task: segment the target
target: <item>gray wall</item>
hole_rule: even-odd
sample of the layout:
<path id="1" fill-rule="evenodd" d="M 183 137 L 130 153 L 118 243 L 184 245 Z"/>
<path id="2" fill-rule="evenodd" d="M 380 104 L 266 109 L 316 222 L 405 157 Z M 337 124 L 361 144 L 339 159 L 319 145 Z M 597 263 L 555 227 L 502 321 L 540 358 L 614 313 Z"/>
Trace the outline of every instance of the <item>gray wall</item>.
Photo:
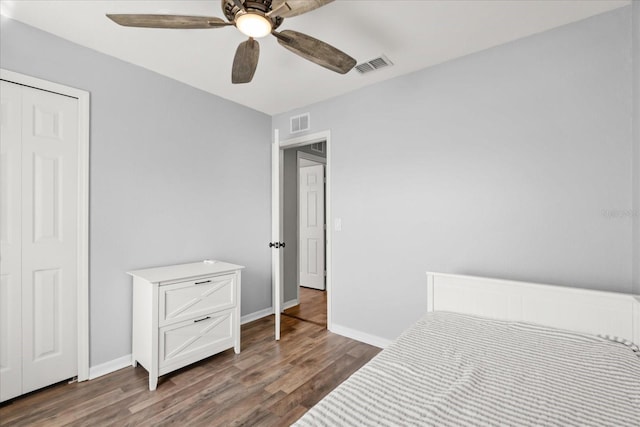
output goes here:
<path id="1" fill-rule="evenodd" d="M 633 195 L 634 199 L 633 204 L 633 266 L 634 292 L 640 295 L 640 1 L 635 0 L 632 4 L 633 38 L 633 71 L 632 75 L 633 81 L 633 146 L 634 150 L 633 155 Z"/>
<path id="2" fill-rule="evenodd" d="M 286 243 L 283 253 L 283 302 L 288 302 L 297 299 L 298 271 L 297 259 L 298 245 L 298 185 L 297 152 L 304 152 L 312 154 L 318 157 L 326 157 L 326 153 L 321 153 L 311 150 L 310 146 L 304 146 L 304 147 L 285 149 L 283 155 L 283 238 Z"/>
<path id="3" fill-rule="evenodd" d="M 333 232 L 333 323 L 391 340 L 426 310 L 426 271 L 451 272 L 626 292 L 632 289 L 632 225 L 630 217 L 619 217 L 612 213 L 631 209 L 631 14 L 627 7 L 478 53 L 275 117 L 272 126 L 281 130 L 281 138 L 286 140 L 289 116 L 310 111 L 314 132 L 331 129 L 332 216 L 342 218 L 342 232 Z"/>
<path id="4" fill-rule="evenodd" d="M 1 24 L 0 64 L 3 68 L 86 90 L 91 93 L 90 249 L 90 345 L 92 366 L 129 354 L 131 350 L 131 279 L 124 273 L 132 269 L 213 258 L 241 264 L 248 268 L 243 272 L 242 311 L 245 315 L 271 306 L 270 252 L 266 244 L 270 239 L 270 117 L 140 68 L 88 49 L 3 17 Z"/>

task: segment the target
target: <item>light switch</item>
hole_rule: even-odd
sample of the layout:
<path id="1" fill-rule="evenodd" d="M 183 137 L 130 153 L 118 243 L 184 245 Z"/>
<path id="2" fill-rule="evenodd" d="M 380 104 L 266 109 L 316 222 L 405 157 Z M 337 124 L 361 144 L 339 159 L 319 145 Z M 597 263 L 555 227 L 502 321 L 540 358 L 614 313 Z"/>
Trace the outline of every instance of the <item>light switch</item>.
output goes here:
<path id="1" fill-rule="evenodd" d="M 334 230 L 337 231 L 341 231 L 342 229 L 342 219 L 340 218 L 335 218 L 334 223 Z"/>

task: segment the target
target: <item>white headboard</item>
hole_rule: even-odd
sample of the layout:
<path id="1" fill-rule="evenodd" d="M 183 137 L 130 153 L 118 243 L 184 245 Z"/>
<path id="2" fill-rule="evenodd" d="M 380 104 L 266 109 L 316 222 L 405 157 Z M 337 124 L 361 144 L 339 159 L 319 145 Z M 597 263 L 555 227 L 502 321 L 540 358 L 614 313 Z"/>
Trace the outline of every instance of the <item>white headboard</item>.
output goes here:
<path id="1" fill-rule="evenodd" d="M 460 275 L 427 272 L 428 296 L 427 311 L 451 311 L 498 319 L 528 322 L 591 334 L 602 334 L 621 337 L 640 345 L 640 296 L 635 295 L 529 283 Z"/>

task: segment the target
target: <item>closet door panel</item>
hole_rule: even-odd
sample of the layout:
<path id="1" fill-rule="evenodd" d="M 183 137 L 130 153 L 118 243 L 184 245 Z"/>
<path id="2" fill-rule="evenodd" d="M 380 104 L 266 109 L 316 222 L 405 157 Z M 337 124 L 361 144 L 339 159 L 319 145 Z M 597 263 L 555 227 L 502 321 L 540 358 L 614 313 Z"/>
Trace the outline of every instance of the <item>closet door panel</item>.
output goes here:
<path id="1" fill-rule="evenodd" d="M 77 99 L 24 87 L 22 102 L 22 243 L 22 302 L 23 336 L 32 338 L 23 340 L 22 354 L 23 362 L 23 393 L 75 376 L 77 372 L 77 327 L 76 323 L 77 275 L 76 249 L 77 245 L 77 195 L 78 189 L 77 166 Z"/>
<path id="2" fill-rule="evenodd" d="M 21 140 L 21 119 L 22 111 L 21 86 L 1 80 L 0 95 L 0 222 L 0 394 L 0 402 L 22 394 L 22 355 L 21 308 L 19 302 L 21 298 Z"/>

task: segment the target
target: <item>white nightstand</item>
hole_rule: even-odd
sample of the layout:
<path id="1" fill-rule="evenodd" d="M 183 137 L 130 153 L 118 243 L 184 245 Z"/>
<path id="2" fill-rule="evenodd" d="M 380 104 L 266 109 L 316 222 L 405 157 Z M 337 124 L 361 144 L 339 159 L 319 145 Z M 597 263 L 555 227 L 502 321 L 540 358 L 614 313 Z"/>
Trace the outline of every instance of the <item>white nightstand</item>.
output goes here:
<path id="1" fill-rule="evenodd" d="M 128 272 L 133 278 L 132 365 L 139 363 L 149 372 L 149 390 L 155 390 L 160 376 L 233 347 L 236 353 L 240 353 L 240 302 L 242 266 L 216 261 L 194 263 L 139 270 Z"/>

